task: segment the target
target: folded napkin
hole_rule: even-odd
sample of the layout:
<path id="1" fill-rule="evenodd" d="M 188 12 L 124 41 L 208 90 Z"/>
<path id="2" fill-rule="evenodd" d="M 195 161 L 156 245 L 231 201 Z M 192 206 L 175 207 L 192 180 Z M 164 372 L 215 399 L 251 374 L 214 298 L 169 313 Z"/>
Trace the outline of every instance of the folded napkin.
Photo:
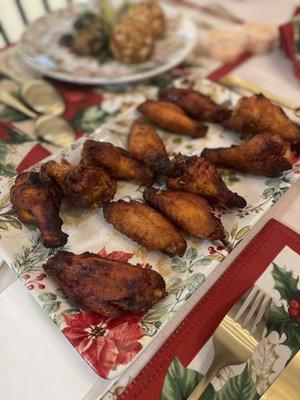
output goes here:
<path id="1" fill-rule="evenodd" d="M 284 51 L 286 56 L 290 59 L 293 64 L 294 73 L 297 78 L 300 79 L 300 6 L 295 9 L 292 20 L 285 24 L 280 27 L 280 40 L 281 46 Z"/>

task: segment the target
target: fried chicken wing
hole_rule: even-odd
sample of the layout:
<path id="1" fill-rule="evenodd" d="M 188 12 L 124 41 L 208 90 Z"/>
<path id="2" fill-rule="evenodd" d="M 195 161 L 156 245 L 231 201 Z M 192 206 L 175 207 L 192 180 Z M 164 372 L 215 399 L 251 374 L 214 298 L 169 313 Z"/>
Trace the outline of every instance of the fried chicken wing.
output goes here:
<path id="1" fill-rule="evenodd" d="M 48 259 L 47 263 L 43 267 L 46 272 L 62 289 L 72 302 L 83 308 L 100 314 L 106 317 L 116 317 L 121 315 L 125 311 L 130 311 L 136 313 L 144 313 L 150 309 L 155 303 L 167 295 L 164 279 L 156 272 L 150 269 L 146 269 L 123 262 L 101 258 L 99 255 L 87 252 L 80 255 L 64 251 L 60 251 L 54 256 Z"/>
<path id="2" fill-rule="evenodd" d="M 246 206 L 246 202 L 244 198 L 235 193 L 231 192 L 227 187 L 215 167 L 203 158 L 195 156 L 190 157 L 179 154 L 173 160 L 174 169 L 178 172 L 178 176 L 174 177 L 170 177 L 167 181 L 167 186 L 171 189 L 187 191 L 205 197 L 210 202 L 220 204 L 229 207 L 239 207 L 241 208 Z"/>
<path id="3" fill-rule="evenodd" d="M 11 188 L 10 195 L 11 202 L 20 220 L 25 223 L 34 224 L 40 230 L 42 242 L 45 247 L 55 248 L 65 245 L 67 241 L 68 235 L 61 230 L 63 222 L 59 215 L 59 211 L 61 200 L 58 192 L 52 180 L 46 174 L 35 172 L 23 172 L 18 175 L 15 181 L 15 185 Z"/>
<path id="4" fill-rule="evenodd" d="M 300 127 L 295 124 L 289 119 L 281 108 L 273 103 L 262 94 L 255 94 L 249 97 L 244 97 L 240 99 L 235 110 L 230 118 L 224 121 L 223 123 L 226 128 L 245 134 L 250 134 L 254 135 L 262 133 L 276 133 L 292 143 L 296 144 L 300 144 Z"/>
<path id="5" fill-rule="evenodd" d="M 204 149 L 200 155 L 215 165 L 233 168 L 257 175 L 268 176 L 270 177 L 275 176 L 286 170 L 291 169 L 291 151 L 289 143 L 282 139 L 282 137 L 276 134 L 267 134 L 255 135 L 252 139 L 245 143 L 227 148 Z"/>
<path id="6" fill-rule="evenodd" d="M 162 173 L 168 175 L 172 174 L 172 165 L 169 159 L 167 152 L 163 143 L 161 139 L 155 129 L 143 119 L 139 118 L 134 121 L 132 125 L 131 130 L 129 137 L 128 142 L 129 149 L 132 155 L 137 159 L 144 162 L 151 167 L 158 173 Z"/>
<path id="7" fill-rule="evenodd" d="M 86 140 L 83 146 L 82 153 L 82 163 L 98 166 L 101 166 L 106 169 L 110 176 L 115 179 L 126 180 L 132 180 L 142 185 L 149 186 L 153 179 L 153 174 L 142 162 L 131 157 L 129 153 L 123 149 L 115 146 L 110 143 L 91 140 Z"/>
<path id="8" fill-rule="evenodd" d="M 195 90 L 178 88 L 172 87 L 174 88 L 161 88 L 158 95 L 160 100 L 170 102 L 175 104 L 183 109 L 186 113 L 188 115 L 195 120 L 211 122 L 220 122 L 226 119 L 231 115 L 231 111 L 223 106 L 219 105 L 214 102 L 208 97 Z"/>
<path id="9" fill-rule="evenodd" d="M 211 211 L 209 205 L 205 199 L 192 193 L 180 191 L 159 190 L 152 187 L 150 188 L 146 188 L 143 195 L 145 200 L 152 206 L 168 217 L 174 224 L 186 232 L 201 239 L 216 240 L 221 240 L 225 238 L 224 229 L 220 219 L 215 217 Z"/>
<path id="10" fill-rule="evenodd" d="M 144 116 L 159 127 L 167 131 L 173 132 L 181 135 L 190 136 L 194 138 L 199 138 L 205 136 L 208 129 L 207 126 L 201 124 L 197 121 L 191 119 L 183 110 L 183 109 L 174 104 L 170 102 L 160 101 L 147 101 L 138 106 L 138 111 Z"/>
<path id="11" fill-rule="evenodd" d="M 57 185 L 63 196 L 69 200 L 75 205 L 82 208 L 95 208 L 103 205 L 109 202 L 114 197 L 116 190 L 116 183 L 102 168 L 89 165 L 79 165 L 74 167 L 66 161 L 64 159 L 61 164 L 54 161 L 49 161 L 42 166 L 41 169 L 44 173 L 51 177 Z"/>
<path id="12" fill-rule="evenodd" d="M 135 201 L 126 202 L 120 199 L 119 201 L 110 203 L 104 207 L 104 216 L 107 222 L 111 223 L 115 229 L 124 234 L 139 244 L 150 250 L 159 251 L 166 254 L 171 257 L 177 256 L 183 256 L 186 250 L 187 245 L 185 240 L 171 223 L 163 216 L 158 212 L 149 206 Z"/>

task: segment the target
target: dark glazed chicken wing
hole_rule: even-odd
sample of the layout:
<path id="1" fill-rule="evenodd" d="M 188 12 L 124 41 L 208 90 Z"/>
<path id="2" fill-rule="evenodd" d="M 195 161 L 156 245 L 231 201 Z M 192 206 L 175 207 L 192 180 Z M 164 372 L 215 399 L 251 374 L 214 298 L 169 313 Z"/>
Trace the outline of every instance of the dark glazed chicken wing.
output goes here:
<path id="1" fill-rule="evenodd" d="M 168 179 L 167 184 L 168 188 L 177 190 L 181 190 L 197 194 L 206 198 L 211 202 L 221 204 L 230 207 L 239 207 L 241 208 L 246 206 L 246 202 L 244 198 L 235 193 L 231 192 L 227 187 L 215 167 L 203 158 L 195 156 L 190 157 L 179 154 L 174 158 L 173 163 L 175 171 L 178 173 L 178 176 Z"/>
<path id="2" fill-rule="evenodd" d="M 151 167 L 158 173 L 162 173 L 168 175 L 172 174 L 172 165 L 170 161 L 164 145 L 161 139 L 155 129 L 143 119 L 139 118 L 134 121 L 132 125 L 131 130 L 129 137 L 128 143 L 129 149 L 132 155 L 137 159 L 144 162 Z"/>
<path id="3" fill-rule="evenodd" d="M 167 295 L 164 279 L 156 272 L 150 269 L 146 269 L 123 262 L 102 258 L 96 254 L 86 252 L 80 255 L 64 251 L 60 251 L 54 256 L 48 259 L 47 263 L 43 266 L 45 271 L 51 278 L 55 280 L 72 302 L 83 308 L 100 314 L 107 317 L 118 317 L 126 310 L 136 313 L 144 313 L 150 309 L 155 303 Z"/>
<path id="4" fill-rule="evenodd" d="M 41 166 L 41 170 L 54 180 L 61 192 L 63 196 L 69 200 L 75 205 L 82 208 L 95 208 L 103 205 L 109 202 L 114 197 L 116 190 L 116 182 L 101 168 L 90 165 L 83 165 L 73 166 L 64 160 L 60 164 L 54 161 L 50 161 Z"/>
<path id="5" fill-rule="evenodd" d="M 213 122 L 220 122 L 230 117 L 231 111 L 222 106 L 215 103 L 208 97 L 195 90 L 178 88 L 161 88 L 159 91 L 159 99 L 163 101 L 171 102 L 177 105 L 183 109 L 190 117 L 196 120 L 202 121 Z"/>
<path id="6" fill-rule="evenodd" d="M 159 190 L 152 187 L 144 190 L 144 199 L 152 206 L 157 209 L 165 215 L 180 228 L 186 232 L 201 239 L 216 240 L 221 240 L 225 238 L 224 229 L 220 219 L 215 217 L 211 211 L 209 205 L 206 200 L 192 193 L 180 191 Z"/>
<path id="7" fill-rule="evenodd" d="M 291 168 L 291 151 L 289 143 L 285 141 L 278 134 L 261 134 L 255 136 L 246 143 L 226 148 L 204 149 L 200 155 L 215 165 L 233 168 L 253 174 L 272 177 L 277 175 L 284 171 Z"/>
<path id="8" fill-rule="evenodd" d="M 104 216 L 107 222 L 111 223 L 115 229 L 122 233 L 147 249 L 164 253 L 171 257 L 177 256 L 183 256 L 186 250 L 187 245 L 185 240 L 171 223 L 157 211 L 145 204 L 134 201 L 126 202 L 120 199 L 119 201 L 110 203 L 104 207 Z"/>
<path id="9" fill-rule="evenodd" d="M 59 211 L 61 200 L 58 192 L 51 179 L 46 174 L 35 172 L 23 172 L 16 177 L 15 184 L 11 189 L 10 196 L 11 202 L 20 220 L 25 223 L 34 224 L 40 230 L 42 242 L 45 247 L 53 248 L 65 245 L 67 241 L 68 235 L 62 232 L 61 227 L 63 222 L 59 216 Z"/>
<path id="10" fill-rule="evenodd" d="M 82 163 L 92 165 L 104 167 L 112 178 L 122 180 L 132 180 L 142 185 L 148 186 L 152 183 L 153 176 L 152 172 L 141 162 L 131 157 L 129 153 L 123 149 L 115 146 L 110 143 L 90 140 L 86 140 L 83 146 L 82 153 Z"/>
<path id="11" fill-rule="evenodd" d="M 205 136 L 207 130 L 207 126 L 203 125 L 196 121 L 191 119 L 183 110 L 183 109 L 174 104 L 169 102 L 159 101 L 147 101 L 138 106 L 138 110 L 143 116 L 147 118 L 159 127 L 167 131 L 173 132 L 181 135 L 190 136 L 194 138 L 199 138 Z"/>

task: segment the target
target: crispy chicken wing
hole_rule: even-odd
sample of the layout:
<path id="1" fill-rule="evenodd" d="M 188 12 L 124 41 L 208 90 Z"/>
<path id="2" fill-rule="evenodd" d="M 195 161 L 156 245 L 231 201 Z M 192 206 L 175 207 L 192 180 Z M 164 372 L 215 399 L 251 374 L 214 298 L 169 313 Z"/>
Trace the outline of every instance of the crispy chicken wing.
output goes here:
<path id="1" fill-rule="evenodd" d="M 187 245 L 185 240 L 171 223 L 157 211 L 145 204 L 134 201 L 126 202 L 120 199 L 119 201 L 110 203 L 104 207 L 104 216 L 107 222 L 111 223 L 115 229 L 126 235 L 134 241 L 150 250 L 159 251 L 166 254 L 171 257 L 177 256 L 183 256 L 186 250 Z"/>
<path id="2" fill-rule="evenodd" d="M 137 159 L 144 162 L 151 167 L 158 173 L 162 173 L 168 175 L 172 174 L 172 165 L 170 161 L 164 145 L 161 139 L 155 129 L 143 119 L 139 118 L 134 121 L 132 125 L 131 130 L 129 137 L 128 143 L 129 149 L 132 155 Z"/>
<path id="3" fill-rule="evenodd" d="M 249 97 L 244 97 L 240 99 L 235 110 L 230 118 L 224 121 L 223 123 L 226 128 L 245 134 L 250 134 L 254 135 L 262 133 L 276 133 L 292 143 L 299 144 L 300 142 L 300 127 L 295 124 L 289 119 L 281 108 L 271 102 L 271 101 L 261 94 L 255 94 Z"/>
<path id="4" fill-rule="evenodd" d="M 117 317 L 127 310 L 136 313 L 144 313 L 150 309 L 155 303 L 167 295 L 165 288 L 165 283 L 160 274 L 150 269 L 146 269 L 123 262 L 101 258 L 99 255 L 87 252 L 80 255 L 64 251 L 60 251 L 54 256 L 48 259 L 47 263 L 43 266 L 45 271 L 51 278 L 55 280 L 69 298 L 80 307 L 100 314 L 107 317 Z"/>
<path id="5" fill-rule="evenodd" d="M 178 172 L 178 176 L 168 179 L 167 184 L 168 188 L 177 190 L 181 190 L 197 194 L 206 198 L 211 202 L 221 204 L 230 207 L 245 207 L 246 203 L 245 199 L 237 194 L 232 192 L 227 188 L 215 167 L 203 158 L 195 156 L 190 157 L 179 154 L 173 160 L 174 169 Z"/>
<path id="6" fill-rule="evenodd" d="M 159 127 L 165 130 L 182 135 L 189 136 L 195 138 L 204 137 L 207 131 L 207 126 L 201 124 L 197 121 L 191 119 L 183 110 L 183 109 L 174 104 L 170 102 L 160 101 L 147 101 L 138 106 L 138 110 L 141 114 L 147 118 Z"/>
<path id="7" fill-rule="evenodd" d="M 292 167 L 290 160 L 291 160 L 291 151 L 289 143 L 283 140 L 282 137 L 276 134 L 267 134 L 255 135 L 252 139 L 245 143 L 227 148 L 204 149 L 200 155 L 215 165 L 233 168 L 253 174 L 265 176 L 275 176 Z"/>
<path id="8" fill-rule="evenodd" d="M 231 111 L 223 106 L 219 105 L 214 102 L 208 97 L 195 90 L 178 88 L 172 87 L 174 88 L 161 88 L 158 95 L 160 100 L 174 103 L 180 107 L 185 111 L 187 115 L 196 120 L 212 122 L 220 122 L 227 118 L 231 115 Z"/>
<path id="9" fill-rule="evenodd" d="M 104 167 L 112 178 L 123 180 L 132 180 L 138 183 L 146 186 L 150 185 L 153 179 L 153 174 L 142 162 L 131 157 L 129 153 L 123 149 L 115 146 L 110 143 L 91 140 L 86 140 L 83 146 L 82 153 L 82 163 L 87 164 Z"/>
<path id="10" fill-rule="evenodd" d="M 215 217 L 211 211 L 209 205 L 206 200 L 192 193 L 180 191 L 159 190 L 152 187 L 150 188 L 146 188 L 143 195 L 145 200 L 152 206 L 157 209 L 165 215 L 180 228 L 186 232 L 201 239 L 216 240 L 221 240 L 225 238 L 224 229 L 220 219 Z"/>
<path id="11" fill-rule="evenodd" d="M 23 172 L 18 175 L 15 181 L 15 185 L 11 189 L 10 196 L 11 202 L 19 218 L 22 222 L 36 225 L 40 231 L 42 242 L 45 247 L 55 248 L 65 245 L 67 241 L 68 235 L 62 232 L 61 227 L 63 222 L 59 216 L 59 211 L 61 200 L 58 192 L 52 180 L 46 174 L 35 172 Z"/>

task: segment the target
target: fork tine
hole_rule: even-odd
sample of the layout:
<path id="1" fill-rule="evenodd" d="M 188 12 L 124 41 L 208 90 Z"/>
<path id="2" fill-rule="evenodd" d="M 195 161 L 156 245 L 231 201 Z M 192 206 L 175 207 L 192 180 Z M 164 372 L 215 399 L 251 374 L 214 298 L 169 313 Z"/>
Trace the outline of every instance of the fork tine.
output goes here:
<path id="1" fill-rule="evenodd" d="M 250 329 L 250 334 L 253 334 L 261 321 L 262 321 L 263 314 L 264 315 L 267 308 L 267 306 L 270 301 L 270 299 L 268 295 L 266 294 L 264 294 L 263 299 L 258 312 L 254 321 Z"/>
<path id="2" fill-rule="evenodd" d="M 239 322 L 238 321 L 244 313 L 253 300 L 256 296 L 259 290 L 258 288 L 254 286 L 244 302 L 235 316 L 234 319 L 235 322 Z"/>

